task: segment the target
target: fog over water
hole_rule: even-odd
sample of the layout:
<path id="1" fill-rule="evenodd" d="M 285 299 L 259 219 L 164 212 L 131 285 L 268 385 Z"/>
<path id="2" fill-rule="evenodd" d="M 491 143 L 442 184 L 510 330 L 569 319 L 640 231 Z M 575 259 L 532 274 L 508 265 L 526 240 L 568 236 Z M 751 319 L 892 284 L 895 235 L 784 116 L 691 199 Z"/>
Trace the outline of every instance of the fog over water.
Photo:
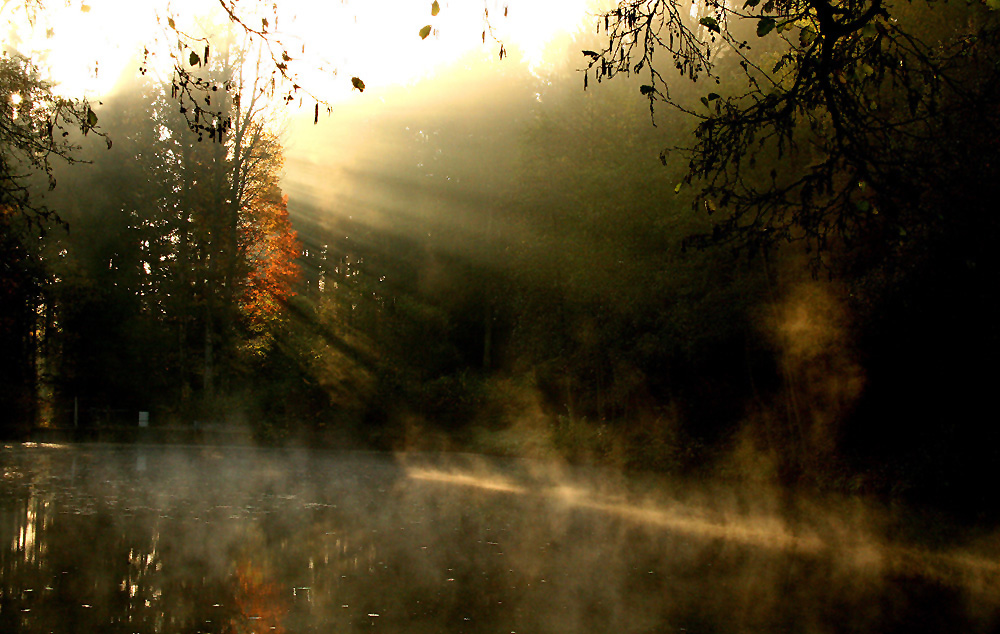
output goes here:
<path id="1" fill-rule="evenodd" d="M 863 632 L 994 631 L 1000 622 L 996 537 L 916 543 L 905 527 L 924 521 L 853 502 L 791 500 L 762 490 L 712 485 L 673 487 L 666 481 L 627 479 L 606 470 L 531 461 L 436 456 L 214 448 L 30 445 L 8 445 L 0 451 L 3 479 L 0 485 L 0 627 L 4 632 L 95 631 L 285 632 L 360 631 L 455 632 Z"/>

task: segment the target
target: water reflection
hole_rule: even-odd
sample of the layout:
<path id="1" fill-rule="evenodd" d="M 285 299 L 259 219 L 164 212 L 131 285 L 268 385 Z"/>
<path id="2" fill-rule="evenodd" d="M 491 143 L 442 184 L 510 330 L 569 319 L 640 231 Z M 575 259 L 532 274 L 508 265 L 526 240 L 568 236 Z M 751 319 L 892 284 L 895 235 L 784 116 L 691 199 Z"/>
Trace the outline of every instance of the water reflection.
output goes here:
<path id="1" fill-rule="evenodd" d="M 726 497 L 720 489 L 682 499 L 658 489 L 639 491 L 627 481 L 608 484 L 607 474 L 550 470 L 527 464 L 410 462 L 379 455 L 209 449 L 11 446 L 0 451 L 0 632 L 90 631 L 243 633 L 359 631 L 414 632 L 847 632 L 993 631 L 1000 623 L 1000 574 L 988 536 L 974 544 L 928 547 L 892 542 L 873 522 L 841 509 L 825 514 Z"/>

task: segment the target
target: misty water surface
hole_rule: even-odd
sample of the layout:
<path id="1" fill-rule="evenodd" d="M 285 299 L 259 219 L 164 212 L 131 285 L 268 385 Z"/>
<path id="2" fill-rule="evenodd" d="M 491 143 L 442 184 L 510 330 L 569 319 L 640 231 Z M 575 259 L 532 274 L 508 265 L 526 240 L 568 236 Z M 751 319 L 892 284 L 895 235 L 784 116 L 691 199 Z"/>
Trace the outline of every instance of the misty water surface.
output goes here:
<path id="1" fill-rule="evenodd" d="M 905 545 L 906 520 L 889 522 L 857 505 L 828 512 L 773 496 L 727 493 L 723 487 L 695 492 L 654 487 L 604 471 L 464 456 L 443 457 L 219 448 L 12 445 L 0 450 L 0 580 L 0 631 L 7 632 L 751 632 L 988 632 L 1000 625 L 996 559 L 983 555 L 995 540 L 979 536 L 962 544 Z"/>

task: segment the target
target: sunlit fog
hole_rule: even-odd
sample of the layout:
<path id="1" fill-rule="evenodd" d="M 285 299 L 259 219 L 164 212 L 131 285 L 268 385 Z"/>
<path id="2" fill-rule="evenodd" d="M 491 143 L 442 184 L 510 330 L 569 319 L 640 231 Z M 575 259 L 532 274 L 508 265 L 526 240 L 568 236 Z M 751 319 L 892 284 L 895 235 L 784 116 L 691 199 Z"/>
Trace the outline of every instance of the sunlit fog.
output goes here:
<path id="1" fill-rule="evenodd" d="M 0 0 L 0 327 L 0 632 L 35 634 L 69 631 L 252 633 L 368 632 L 491 633 L 996 632 L 1000 627 L 1000 499 L 995 484 L 1000 435 L 992 420 L 1000 324 L 999 187 L 1000 10 L 995 2 L 777 0 L 731 4 L 616 0 L 171 0 Z"/>

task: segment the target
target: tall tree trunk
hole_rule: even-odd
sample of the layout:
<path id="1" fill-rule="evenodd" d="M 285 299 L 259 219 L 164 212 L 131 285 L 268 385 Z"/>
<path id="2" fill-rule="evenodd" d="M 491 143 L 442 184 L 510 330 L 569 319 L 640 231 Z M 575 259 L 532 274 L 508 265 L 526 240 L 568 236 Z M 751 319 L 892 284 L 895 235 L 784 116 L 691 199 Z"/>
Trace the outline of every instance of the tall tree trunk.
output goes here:
<path id="1" fill-rule="evenodd" d="M 487 301 L 484 313 L 484 330 L 482 360 L 482 366 L 485 371 L 489 371 L 492 366 L 492 344 L 493 332 L 494 308 L 491 301 Z"/>
<path id="2" fill-rule="evenodd" d="M 210 305 L 206 302 L 204 338 L 204 353 L 203 386 L 204 398 L 211 400 L 214 396 L 214 375 L 215 371 L 214 356 L 214 342 L 212 318 Z"/>

